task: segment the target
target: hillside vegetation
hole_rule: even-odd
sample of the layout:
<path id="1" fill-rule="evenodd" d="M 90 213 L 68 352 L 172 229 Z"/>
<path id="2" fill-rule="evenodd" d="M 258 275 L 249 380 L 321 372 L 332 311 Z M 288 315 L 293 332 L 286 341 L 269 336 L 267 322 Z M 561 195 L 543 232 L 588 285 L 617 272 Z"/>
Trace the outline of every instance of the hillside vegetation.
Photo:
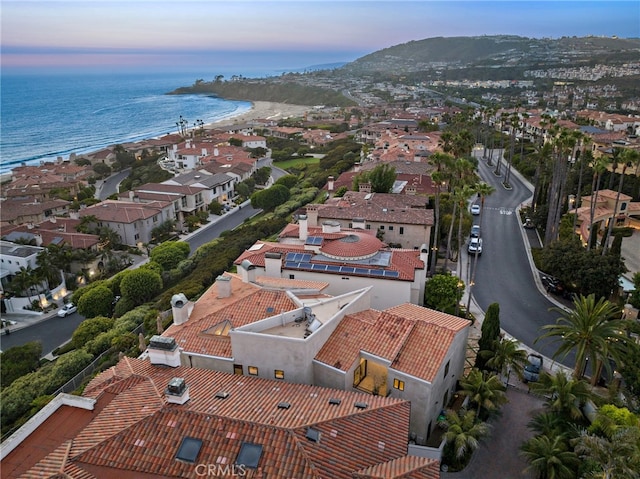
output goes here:
<path id="1" fill-rule="evenodd" d="M 198 79 L 192 86 L 178 88 L 169 94 L 212 94 L 226 99 L 254 101 L 267 101 L 311 106 L 318 105 L 343 107 L 356 105 L 355 103 L 338 92 L 319 87 L 309 86 L 289 82 L 245 80 L 223 81 L 218 80 L 210 82 L 206 82 Z"/>

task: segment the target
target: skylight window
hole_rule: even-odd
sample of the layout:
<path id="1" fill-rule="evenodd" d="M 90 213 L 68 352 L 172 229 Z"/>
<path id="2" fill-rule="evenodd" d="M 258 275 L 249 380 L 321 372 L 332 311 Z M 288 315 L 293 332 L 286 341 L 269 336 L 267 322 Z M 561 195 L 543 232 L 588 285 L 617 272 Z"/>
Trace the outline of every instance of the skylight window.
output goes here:
<path id="1" fill-rule="evenodd" d="M 312 441 L 317 443 L 321 441 L 320 440 L 321 433 L 319 430 L 309 427 L 307 430 L 306 434 L 306 438 Z"/>
<path id="2" fill-rule="evenodd" d="M 179 460 L 191 463 L 195 463 L 199 454 L 203 442 L 199 439 L 187 436 L 186 435 L 183 439 L 177 452 L 175 458 Z"/>
<path id="3" fill-rule="evenodd" d="M 256 469 L 260 460 L 263 449 L 263 446 L 259 444 L 249 443 L 243 442 L 239 453 L 236 460 L 236 465 L 243 465 L 249 468 Z"/>

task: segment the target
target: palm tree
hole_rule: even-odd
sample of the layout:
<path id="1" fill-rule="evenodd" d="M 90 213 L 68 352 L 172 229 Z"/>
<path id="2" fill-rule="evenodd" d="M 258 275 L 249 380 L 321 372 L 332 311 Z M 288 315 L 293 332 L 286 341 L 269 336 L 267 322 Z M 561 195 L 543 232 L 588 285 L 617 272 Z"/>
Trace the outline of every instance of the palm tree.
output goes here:
<path id="1" fill-rule="evenodd" d="M 37 271 L 38 270 L 43 280 L 45 280 L 49 289 L 55 288 L 56 286 L 60 284 L 61 278 L 60 269 L 54 264 L 53 257 L 48 248 L 40 252 L 37 256 L 36 261 L 38 265 Z"/>
<path id="2" fill-rule="evenodd" d="M 592 358 L 592 384 L 596 384 L 599 377 L 598 370 L 600 365 L 604 365 L 611 378 L 611 368 L 609 357 L 621 364 L 621 359 L 629 340 L 625 332 L 627 325 L 624 320 L 612 318 L 619 317 L 619 309 L 612 303 L 601 297 L 596 303 L 595 294 L 585 297 L 581 295 L 573 301 L 573 310 L 566 311 L 560 308 L 551 308 L 551 310 L 558 311 L 560 315 L 555 324 L 543 326 L 545 333 L 535 340 L 547 338 L 555 338 L 563 342 L 554 355 L 554 359 L 559 355 L 565 357 L 574 349 L 576 353 L 576 359 L 573 376 L 577 379 L 581 379 L 584 374 L 587 358 Z"/>
<path id="3" fill-rule="evenodd" d="M 435 189 L 434 220 L 434 230 L 433 245 L 430 270 L 432 275 L 435 274 L 437 263 L 438 251 L 440 244 L 440 190 L 443 183 L 443 175 L 438 171 L 431 173 L 432 182 L 435 184 Z"/>
<path id="4" fill-rule="evenodd" d="M 561 436 L 550 437 L 543 435 L 529 439 L 521 447 L 521 452 L 529 464 L 527 471 L 533 471 L 538 479 L 572 479 L 576 477 L 576 471 L 580 465 L 580 461 L 574 452 L 569 450 L 566 440 Z"/>
<path id="5" fill-rule="evenodd" d="M 503 404 L 507 402 L 505 392 L 505 387 L 497 376 L 493 374 L 484 373 L 474 367 L 466 377 L 460 380 L 460 389 L 459 393 L 465 396 L 468 396 L 471 402 L 476 405 L 476 414 L 479 418 L 484 417 L 495 411 Z"/>
<path id="6" fill-rule="evenodd" d="M 475 191 L 480 197 L 481 205 L 479 220 L 480 231 L 482 231 L 482 224 L 485 200 L 488 195 L 492 194 L 496 190 L 492 186 L 483 182 L 481 182 L 475 185 Z M 475 277 L 478 258 L 478 251 L 477 247 L 474 256 L 474 262 L 472 270 L 471 278 L 469 283 L 469 287 L 467 303 L 466 307 L 467 315 L 469 313 L 473 285 L 475 284 Z"/>
<path id="7" fill-rule="evenodd" d="M 549 410 L 568 421 L 573 420 L 579 420 L 583 418 L 583 414 L 581 408 L 592 395 L 586 382 L 582 380 L 574 379 L 569 378 L 563 371 L 557 371 L 554 376 L 547 373 L 541 374 L 538 382 L 532 383 L 531 390 L 547 398 L 546 405 Z"/>
<path id="8" fill-rule="evenodd" d="M 594 228 L 594 223 L 595 211 L 598 198 L 598 194 L 602 175 L 607 168 L 608 162 L 607 157 L 600 157 L 595 159 L 592 165 L 593 173 L 592 188 L 590 210 L 590 223 L 589 236 L 587 244 L 587 250 L 590 250 L 593 244 L 595 244 L 597 236 L 597 228 Z"/>
<path id="9" fill-rule="evenodd" d="M 612 479 L 638 479 L 640 469 L 640 428 L 636 427 L 619 427 L 609 431 L 603 436 L 592 434 L 584 434 L 572 441 L 576 453 L 585 463 L 585 469 L 589 470 L 585 477 Z"/>
<path id="10" fill-rule="evenodd" d="M 543 412 L 535 416 L 526 426 L 537 434 L 535 435 L 544 435 L 551 437 L 565 435 L 565 431 L 567 424 L 566 420 L 556 413 L 548 411 L 549 412 Z"/>
<path id="11" fill-rule="evenodd" d="M 480 440 L 489 435 L 490 428 L 488 424 L 476 420 L 476 413 L 472 410 L 467 411 L 462 409 L 456 413 L 454 410 L 447 410 L 445 414 L 446 419 L 443 424 L 447 429 L 444 437 L 448 445 L 453 448 L 453 452 L 456 459 L 460 460 L 469 455 L 479 447 Z"/>
<path id="12" fill-rule="evenodd" d="M 518 377 L 522 379 L 523 370 L 527 360 L 527 354 L 524 350 L 519 348 L 520 343 L 517 340 L 503 339 L 496 342 L 495 348 L 491 350 L 480 351 L 479 354 L 486 359 L 486 366 L 504 375 L 509 371 L 515 372 Z"/>
<path id="13" fill-rule="evenodd" d="M 620 158 L 623 164 L 623 168 L 620 177 L 613 213 L 609 220 L 608 231 L 606 237 L 608 241 L 610 239 L 618 211 L 619 200 L 622 192 L 623 183 L 627 168 L 634 166 L 640 162 L 640 154 L 638 151 L 630 149 L 625 149 L 620 156 Z M 608 249 L 607 244 L 603 244 L 602 253 L 604 255 Z"/>
<path id="14" fill-rule="evenodd" d="M 21 294 L 26 292 L 29 301 L 31 301 L 31 294 L 35 276 L 34 271 L 30 266 L 26 267 L 20 267 L 20 269 L 14 276 L 11 282 L 13 289 L 17 294 Z"/>

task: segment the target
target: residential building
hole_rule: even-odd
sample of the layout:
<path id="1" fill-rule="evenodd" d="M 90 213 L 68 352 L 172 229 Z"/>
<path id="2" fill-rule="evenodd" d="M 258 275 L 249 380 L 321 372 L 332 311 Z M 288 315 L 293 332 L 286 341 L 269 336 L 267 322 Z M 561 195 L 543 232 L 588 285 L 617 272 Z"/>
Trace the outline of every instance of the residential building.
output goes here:
<path id="1" fill-rule="evenodd" d="M 135 201 L 121 201 L 107 200 L 97 204 L 80 210 L 79 214 L 80 218 L 91 216 L 95 218 L 95 222 L 98 227 L 108 227 L 119 235 L 122 243 L 131 246 L 136 246 L 152 241 L 152 230 L 165 222 L 176 218 L 175 203 L 171 201 L 153 201 L 146 203 Z"/>
<path id="2" fill-rule="evenodd" d="M 47 219 L 68 214 L 69 201 L 58 199 L 48 199 L 42 200 L 32 196 L 17 196 L 0 200 L 1 216 L 2 222 L 14 225 L 31 224 L 41 223 Z"/>
<path id="3" fill-rule="evenodd" d="M 319 227 L 324 221 L 335 221 L 343 228 L 363 229 L 375 232 L 387 243 L 410 249 L 420 249 L 423 244 L 429 245 L 431 238 L 431 229 L 434 224 L 434 211 L 426 208 L 428 199 L 423 196 L 415 195 L 417 191 L 417 184 L 415 189 L 411 189 L 403 195 L 379 193 L 371 193 L 370 191 L 348 192 L 341 198 L 335 198 L 322 205 L 308 204 L 306 208 L 309 227 Z M 403 190 L 408 186 L 413 186 L 414 177 L 411 185 L 401 183 L 399 189 Z"/>
<path id="4" fill-rule="evenodd" d="M 174 368 L 153 364 L 147 360 L 124 357 L 114 366 L 100 374 L 87 385 L 80 397 L 61 394 L 50 403 L 3 444 L 0 464 L 5 478 L 70 477 L 92 479 L 116 477 L 120 479 L 221 477 L 345 479 L 383 477 L 390 479 L 436 479 L 440 477 L 438 460 L 407 455 L 411 405 L 407 400 L 257 378 L 181 366 Z"/>
<path id="5" fill-rule="evenodd" d="M 201 189 L 196 195 L 196 202 L 197 208 L 206 208 L 213 200 L 223 203 L 228 201 L 235 196 L 234 189 L 235 181 L 234 177 L 223 173 L 218 173 L 212 174 L 206 170 L 196 170 L 181 174 L 163 182 L 164 185 L 184 186 L 188 186 Z"/>
<path id="6" fill-rule="evenodd" d="M 256 270 L 256 274 L 276 278 L 284 278 L 328 282 L 327 294 L 337 295 L 368 286 L 372 287 L 372 306 L 380 310 L 404 302 L 423 304 L 428 254 L 428 247 L 424 244 L 419 250 L 395 248 L 389 248 L 370 231 L 363 229 L 343 229 L 338 222 L 325 222 L 321 228 L 308 226 L 306 217 L 301 216 L 298 224 L 290 224 L 283 230 L 277 243 L 259 241 L 237 258 L 234 264 L 241 266 L 245 260 Z"/>

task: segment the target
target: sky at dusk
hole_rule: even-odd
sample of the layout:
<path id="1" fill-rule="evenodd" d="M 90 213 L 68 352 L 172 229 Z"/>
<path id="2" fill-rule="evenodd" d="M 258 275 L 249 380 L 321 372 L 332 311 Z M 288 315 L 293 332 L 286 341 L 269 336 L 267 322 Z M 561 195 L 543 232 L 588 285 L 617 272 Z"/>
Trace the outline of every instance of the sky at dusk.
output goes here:
<path id="1" fill-rule="evenodd" d="M 226 65 L 230 68 L 249 65 L 296 69 L 319 64 L 352 61 L 371 52 L 410 41 L 440 36 L 444 37 L 508 34 L 530 37 L 597 36 L 640 37 L 640 1 L 464 1 L 364 1 L 314 1 L 130 0 L 125 2 L 113 0 L 55 1 L 1 0 L 1 64 L 4 72 L 14 69 L 104 68 L 161 70 L 172 66 L 176 69 L 188 70 L 206 62 Z"/>

